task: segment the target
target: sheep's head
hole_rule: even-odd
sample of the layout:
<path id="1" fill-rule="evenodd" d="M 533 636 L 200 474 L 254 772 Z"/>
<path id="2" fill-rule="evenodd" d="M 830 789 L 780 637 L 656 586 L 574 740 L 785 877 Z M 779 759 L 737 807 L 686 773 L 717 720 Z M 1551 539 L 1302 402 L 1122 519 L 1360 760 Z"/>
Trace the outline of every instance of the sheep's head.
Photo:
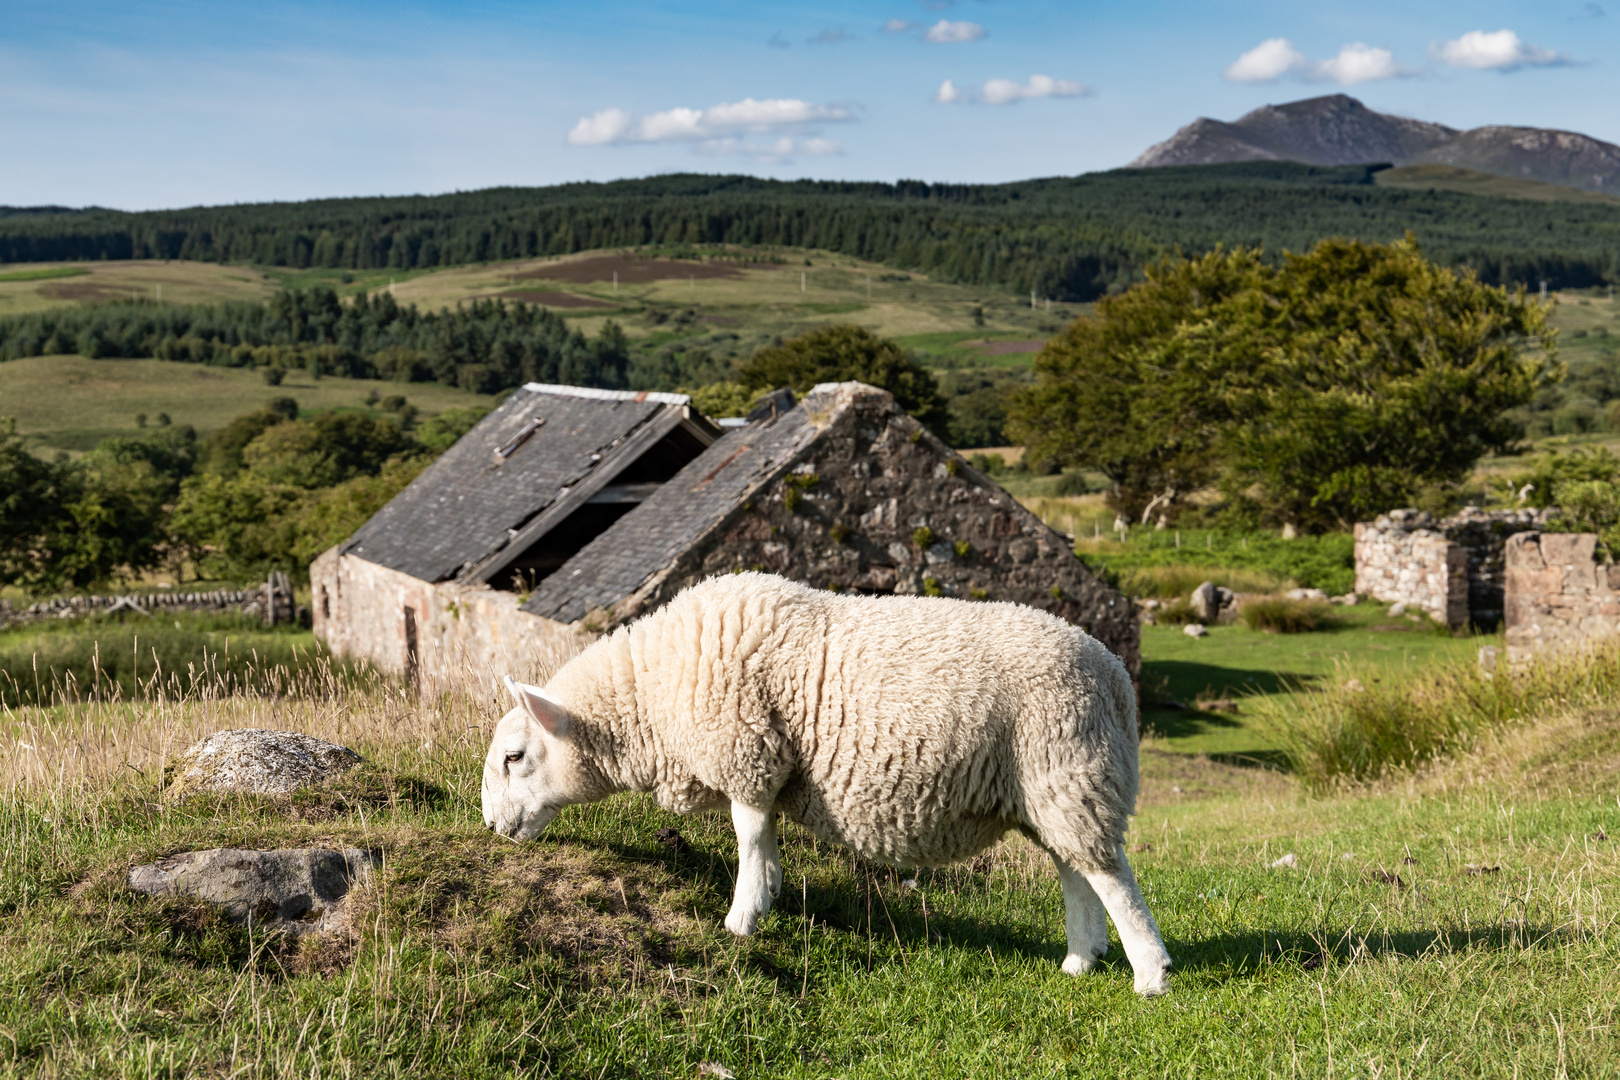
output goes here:
<path id="1" fill-rule="evenodd" d="M 569 711 L 539 688 L 515 682 L 508 676 L 504 682 L 518 705 L 499 720 L 487 755 L 482 784 L 482 809 L 485 826 L 515 840 L 528 840 L 542 832 L 562 807 L 578 800 L 579 761 L 567 737 L 570 721 Z"/>

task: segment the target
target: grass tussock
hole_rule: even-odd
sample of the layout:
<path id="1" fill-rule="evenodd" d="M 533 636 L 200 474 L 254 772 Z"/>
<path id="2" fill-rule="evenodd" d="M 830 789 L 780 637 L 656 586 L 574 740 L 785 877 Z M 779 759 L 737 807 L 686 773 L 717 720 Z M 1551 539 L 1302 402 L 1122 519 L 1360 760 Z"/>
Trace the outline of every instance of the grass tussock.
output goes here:
<path id="1" fill-rule="evenodd" d="M 1259 632 L 1292 634 L 1315 631 L 1332 625 L 1332 610 L 1329 605 L 1316 601 L 1275 596 L 1260 596 L 1243 600 L 1239 606 L 1239 616 L 1250 629 Z"/>
<path id="2" fill-rule="evenodd" d="M 1299 689 L 1288 701 L 1259 703 L 1256 718 L 1284 750 L 1298 779 L 1315 793 L 1381 779 L 1399 771 L 1427 766 L 1440 759 L 1469 754 L 1504 730 L 1581 709 L 1604 707 L 1620 693 L 1620 646 L 1609 641 L 1582 653 L 1541 658 L 1517 671 L 1502 670 L 1488 678 L 1473 661 L 1435 662 L 1401 677 L 1359 677 L 1347 667 L 1336 678 Z"/>

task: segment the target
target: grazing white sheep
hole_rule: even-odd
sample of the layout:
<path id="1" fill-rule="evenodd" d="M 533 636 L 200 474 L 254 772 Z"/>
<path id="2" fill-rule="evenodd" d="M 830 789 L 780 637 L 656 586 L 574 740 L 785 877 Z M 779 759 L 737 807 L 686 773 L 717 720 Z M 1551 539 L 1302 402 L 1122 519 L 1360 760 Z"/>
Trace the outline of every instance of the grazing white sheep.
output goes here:
<path id="1" fill-rule="evenodd" d="M 1170 960 L 1126 859 L 1121 841 L 1139 789 L 1135 697 L 1124 665 L 1097 641 L 1053 616 L 1025 606 L 909 596 L 880 598 L 832 594 L 763 573 L 710 579 L 679 594 L 668 605 L 596 642 L 561 668 L 543 690 L 506 680 L 519 704 L 499 721 L 486 761 L 482 797 L 485 825 L 519 841 L 537 836 L 562 807 L 628 790 L 651 791 L 666 809 L 684 813 L 729 806 L 739 841 L 740 867 L 727 929 L 750 935 L 780 889 L 781 871 L 773 814 L 779 810 L 819 837 L 845 844 L 863 855 L 903 866 L 941 865 L 984 850 L 1010 828 L 1018 828 L 1051 854 L 1063 882 L 1068 944 L 1065 972 L 1089 970 L 1107 948 L 1107 916 L 1113 917 L 1142 995 L 1164 992 Z"/>

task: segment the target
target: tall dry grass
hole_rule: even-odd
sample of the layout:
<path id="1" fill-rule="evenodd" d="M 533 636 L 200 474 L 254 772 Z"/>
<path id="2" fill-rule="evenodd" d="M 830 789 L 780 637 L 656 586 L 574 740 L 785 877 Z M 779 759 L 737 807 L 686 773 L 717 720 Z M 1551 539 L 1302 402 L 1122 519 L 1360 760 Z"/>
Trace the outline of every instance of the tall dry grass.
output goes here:
<path id="1" fill-rule="evenodd" d="M 109 797 L 153 792 L 168 766 L 193 744 L 213 732 L 235 728 L 261 728 L 297 732 L 346 745 L 385 768 L 417 772 L 431 764 L 464 766 L 482 758 L 494 721 L 509 708 L 497 672 L 468 670 L 450 689 L 421 694 L 401 680 L 324 656 L 301 655 L 295 665 L 253 656 L 243 663 L 225 663 L 219 654 L 206 653 L 181 674 L 156 666 L 126 694 L 123 680 L 76 677 L 72 672 L 58 673 L 31 697 L 42 704 L 8 704 L 0 698 L 0 791 L 56 805 L 94 803 Z M 553 654 L 537 657 L 527 676 L 543 680 L 573 654 L 559 646 Z"/>
<path id="2" fill-rule="evenodd" d="M 1257 703 L 1255 721 L 1287 754 L 1295 774 L 1306 787 L 1317 792 L 1378 780 L 1400 771 L 1476 752 L 1484 741 L 1514 727 L 1540 722 L 1579 710 L 1612 706 L 1620 689 L 1620 642 L 1610 641 L 1576 653 L 1544 657 L 1513 671 L 1502 669 L 1489 676 L 1472 661 L 1433 663 L 1404 676 L 1372 675 L 1344 665 L 1336 677 L 1279 699 Z"/>

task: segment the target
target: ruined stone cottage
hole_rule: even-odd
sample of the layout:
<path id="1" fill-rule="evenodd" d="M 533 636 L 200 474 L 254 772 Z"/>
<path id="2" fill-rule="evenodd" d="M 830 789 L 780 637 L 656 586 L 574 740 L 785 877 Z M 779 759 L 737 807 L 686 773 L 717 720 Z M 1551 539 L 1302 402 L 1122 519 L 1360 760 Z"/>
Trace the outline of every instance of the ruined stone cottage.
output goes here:
<path id="1" fill-rule="evenodd" d="M 759 568 L 826 589 L 1015 601 L 1044 609 L 1086 629 L 1123 658 L 1134 676 L 1139 668 L 1138 631 L 1129 603 L 1076 559 L 1070 544 L 906 414 L 887 392 L 858 383 L 819 385 L 800 402 L 783 390 L 762 400 L 749 417 L 720 429 L 696 413 L 681 395 L 619 392 L 530 384 L 511 396 L 347 541 L 321 555 L 311 568 L 315 631 L 339 655 L 360 657 L 421 684 L 442 686 L 491 674 L 531 674 L 550 657 L 657 607 L 686 586 L 714 574 Z"/>

